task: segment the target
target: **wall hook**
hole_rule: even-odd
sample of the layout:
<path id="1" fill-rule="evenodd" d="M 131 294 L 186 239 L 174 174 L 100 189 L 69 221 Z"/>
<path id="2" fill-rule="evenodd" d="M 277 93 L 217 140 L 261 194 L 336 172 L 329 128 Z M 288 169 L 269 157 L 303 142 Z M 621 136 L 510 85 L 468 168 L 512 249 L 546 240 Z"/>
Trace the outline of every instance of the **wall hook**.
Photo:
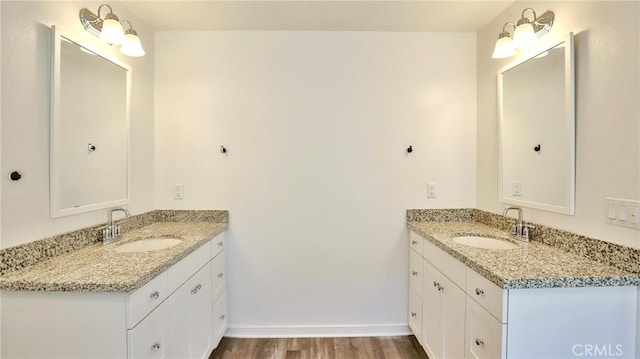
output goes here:
<path id="1" fill-rule="evenodd" d="M 534 149 L 535 152 L 540 152 L 541 150 L 541 145 L 539 144 L 535 146 Z"/>
<path id="2" fill-rule="evenodd" d="M 413 149 L 411 144 L 407 149 L 408 154 L 409 153 L 412 153 Z"/>
<path id="3" fill-rule="evenodd" d="M 223 146 L 220 147 L 220 152 L 224 154 L 227 152 L 227 149 Z"/>
<path id="4" fill-rule="evenodd" d="M 9 175 L 9 178 L 13 181 L 17 181 L 21 179 L 22 178 L 22 174 L 20 172 L 16 171 L 12 171 Z"/>

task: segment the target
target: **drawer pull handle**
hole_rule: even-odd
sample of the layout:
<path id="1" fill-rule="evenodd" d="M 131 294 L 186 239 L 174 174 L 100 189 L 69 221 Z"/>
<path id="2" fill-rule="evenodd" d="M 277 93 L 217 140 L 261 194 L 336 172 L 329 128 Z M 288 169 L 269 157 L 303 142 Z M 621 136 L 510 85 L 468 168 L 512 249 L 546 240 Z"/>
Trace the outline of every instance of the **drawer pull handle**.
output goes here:
<path id="1" fill-rule="evenodd" d="M 412 240 L 411 244 L 412 242 L 412 245 L 416 245 L 417 243 L 417 241 L 416 240 Z"/>
<path id="2" fill-rule="evenodd" d="M 411 315 L 411 317 L 415 318 L 417 315 L 415 312 L 412 312 Z"/>
<path id="3" fill-rule="evenodd" d="M 434 281 L 433 284 L 434 287 L 439 287 L 440 285 L 438 282 Z"/>
<path id="4" fill-rule="evenodd" d="M 477 339 L 476 337 L 475 342 L 477 346 L 484 345 L 484 341 L 482 339 L 478 338 Z"/>
<path id="5" fill-rule="evenodd" d="M 480 295 L 484 294 L 484 291 L 482 289 L 478 288 L 476 288 L 475 291 L 476 295 L 480 296 Z"/>
<path id="6" fill-rule="evenodd" d="M 220 248 L 221 247 L 224 245 L 224 242 L 220 241 L 222 242 L 218 242 L 217 244 Z"/>
<path id="7" fill-rule="evenodd" d="M 153 299 L 158 299 L 160 295 L 158 291 L 155 291 L 149 296 Z"/>
<path id="8" fill-rule="evenodd" d="M 444 289 L 444 287 L 439 285 L 438 283 L 438 288 L 437 286 L 438 291 L 443 291 Z"/>
<path id="9" fill-rule="evenodd" d="M 412 274 L 413 276 L 417 276 L 418 274 L 418 272 L 417 271 L 413 271 Z"/>
<path id="10" fill-rule="evenodd" d="M 151 350 L 152 349 L 155 351 L 159 351 L 160 349 L 160 345 L 159 343 L 155 343 L 151 346 Z"/>
<path id="11" fill-rule="evenodd" d="M 202 288 L 201 284 L 199 284 L 195 286 L 191 291 L 193 294 L 197 294 L 200 289 Z"/>
<path id="12" fill-rule="evenodd" d="M 223 278 L 224 274 L 223 273 L 219 273 L 217 276 L 220 278 Z"/>
<path id="13" fill-rule="evenodd" d="M 225 320 L 225 315 L 222 315 L 218 318 L 221 320 Z"/>

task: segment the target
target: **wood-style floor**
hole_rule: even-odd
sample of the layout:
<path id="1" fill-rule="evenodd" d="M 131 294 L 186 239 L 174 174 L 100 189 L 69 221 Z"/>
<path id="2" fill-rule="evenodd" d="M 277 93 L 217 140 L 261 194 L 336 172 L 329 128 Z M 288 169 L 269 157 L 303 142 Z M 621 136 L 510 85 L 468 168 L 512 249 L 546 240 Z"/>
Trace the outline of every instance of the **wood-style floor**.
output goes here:
<path id="1" fill-rule="evenodd" d="M 365 337 L 343 338 L 270 338 L 252 339 L 224 338 L 208 359 L 428 359 L 414 336 L 396 336 L 394 337 Z"/>

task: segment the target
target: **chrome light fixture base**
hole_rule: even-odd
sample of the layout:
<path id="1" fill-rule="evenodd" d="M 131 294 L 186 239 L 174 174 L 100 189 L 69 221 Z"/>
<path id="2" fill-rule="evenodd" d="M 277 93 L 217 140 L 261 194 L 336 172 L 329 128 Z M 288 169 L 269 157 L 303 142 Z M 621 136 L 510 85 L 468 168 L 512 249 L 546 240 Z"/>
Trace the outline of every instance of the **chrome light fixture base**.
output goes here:
<path id="1" fill-rule="evenodd" d="M 96 14 L 86 8 L 82 8 L 79 13 L 79 17 L 82 24 L 86 30 L 97 37 L 99 37 L 102 30 L 103 20 L 99 18 Z"/>
<path id="2" fill-rule="evenodd" d="M 540 38 L 549 32 L 549 31 L 553 25 L 555 17 L 554 13 L 551 11 L 547 11 L 535 19 L 532 23 L 535 32 L 538 38 Z"/>

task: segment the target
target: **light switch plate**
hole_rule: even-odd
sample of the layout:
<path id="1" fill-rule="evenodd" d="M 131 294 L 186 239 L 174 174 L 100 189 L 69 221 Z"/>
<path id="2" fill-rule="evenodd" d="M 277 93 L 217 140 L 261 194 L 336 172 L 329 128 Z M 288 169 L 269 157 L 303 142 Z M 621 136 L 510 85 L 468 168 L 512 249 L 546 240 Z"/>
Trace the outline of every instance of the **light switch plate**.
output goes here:
<path id="1" fill-rule="evenodd" d="M 184 198 L 184 185 L 180 184 L 176 184 L 174 188 L 174 199 L 177 200 L 183 200 Z"/>
<path id="2" fill-rule="evenodd" d="M 427 186 L 427 198 L 436 198 L 437 194 L 437 184 L 435 183 L 428 183 Z"/>
<path id="3" fill-rule="evenodd" d="M 639 216 L 640 201 L 615 198 L 606 198 L 606 222 L 610 224 L 636 229 L 640 229 Z"/>

